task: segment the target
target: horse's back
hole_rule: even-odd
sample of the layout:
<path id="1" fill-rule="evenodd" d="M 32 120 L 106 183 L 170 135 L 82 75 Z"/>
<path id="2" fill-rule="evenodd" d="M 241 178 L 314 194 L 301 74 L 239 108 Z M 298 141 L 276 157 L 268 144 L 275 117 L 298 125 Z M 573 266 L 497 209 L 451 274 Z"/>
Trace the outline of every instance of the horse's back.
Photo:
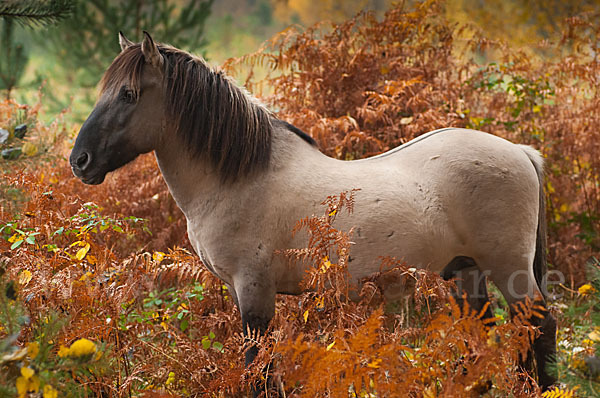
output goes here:
<path id="1" fill-rule="evenodd" d="M 504 245 L 513 246 L 512 250 L 530 258 L 535 242 L 535 234 L 538 212 L 539 181 L 533 161 L 536 152 L 531 149 L 529 154 L 520 146 L 490 134 L 466 129 L 443 129 L 397 149 L 376 157 L 348 163 L 345 167 L 347 189 L 359 187 L 354 214 L 343 221 L 346 227 L 355 226 L 353 251 L 358 259 L 365 260 L 369 257 L 389 255 L 404 259 L 413 265 L 427 267 L 439 271 L 457 256 L 480 258 Z M 374 271 L 376 266 L 372 259 L 364 274 Z M 333 183 L 342 191 L 342 183 Z"/>

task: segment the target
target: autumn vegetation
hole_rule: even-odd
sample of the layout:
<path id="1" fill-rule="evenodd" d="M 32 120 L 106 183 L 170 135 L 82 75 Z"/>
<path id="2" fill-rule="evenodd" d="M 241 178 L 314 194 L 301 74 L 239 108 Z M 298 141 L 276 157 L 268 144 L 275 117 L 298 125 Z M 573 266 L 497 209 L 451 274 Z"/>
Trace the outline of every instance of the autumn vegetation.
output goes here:
<path id="1" fill-rule="evenodd" d="M 247 342 L 242 333 L 240 315 L 225 287 L 204 268 L 187 241 L 185 220 L 170 196 L 151 155 L 144 155 L 97 186 L 89 187 L 74 178 L 65 160 L 77 131 L 59 115 L 50 125 L 38 121 L 42 97 L 37 105 L 22 105 L 10 99 L 0 103 L 0 123 L 11 128 L 26 122 L 31 131 L 23 140 L 11 134 L 11 145 L 31 146 L 20 160 L 2 160 L 0 224 L 0 396 L 163 397 L 175 396 L 242 397 L 248 394 L 250 383 L 264 383 L 266 371 L 285 396 L 328 397 L 528 397 L 541 395 L 537 383 L 518 367 L 536 330 L 525 321 L 537 311 L 534 305 L 523 305 L 511 321 L 501 297 L 492 290 L 495 324 L 452 299 L 452 283 L 381 253 L 382 261 L 394 270 L 371 277 L 361 287 L 350 286 L 344 277 L 353 233 L 335 228 L 338 212 L 353 211 L 353 192 L 323 193 L 323 213 L 300 221 L 292 233 L 308 235 L 310 247 L 276 254 L 312 265 L 304 283 L 310 291 L 298 297 L 280 296 L 269 334 Z M 477 28 L 448 22 L 442 2 L 428 1 L 410 8 L 399 5 L 390 9 L 381 20 L 366 12 L 340 24 L 321 23 L 304 30 L 290 28 L 276 35 L 254 53 L 225 62 L 223 68 L 241 79 L 279 115 L 313 136 L 324 153 L 347 161 L 384 152 L 428 131 L 449 126 L 474 128 L 538 148 L 546 158 L 551 310 L 559 320 L 559 357 L 555 371 L 561 384 L 544 397 L 586 397 L 600 394 L 600 260 L 600 58 L 599 15 L 583 14 L 567 19 L 563 36 L 527 52 L 488 38 Z M 383 298 L 387 281 L 403 282 L 406 293 L 392 302 Z M 243 367 L 243 351 L 254 341 L 260 345 L 259 359 L 248 370 Z M 254 68 L 268 69 L 267 78 L 257 81 Z M 347 299 L 349 289 L 359 289 L 360 302 Z"/>

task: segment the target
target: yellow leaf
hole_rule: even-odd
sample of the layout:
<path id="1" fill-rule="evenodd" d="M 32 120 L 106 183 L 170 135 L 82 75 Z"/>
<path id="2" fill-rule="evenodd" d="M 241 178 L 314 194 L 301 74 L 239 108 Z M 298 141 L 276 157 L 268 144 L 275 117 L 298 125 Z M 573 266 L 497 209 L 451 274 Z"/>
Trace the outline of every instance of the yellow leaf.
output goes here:
<path id="1" fill-rule="evenodd" d="M 90 248 L 90 247 L 89 243 L 86 243 L 85 246 L 78 250 L 75 257 L 79 260 L 81 261 L 85 257 L 88 252 Z"/>
<path id="2" fill-rule="evenodd" d="M 165 254 L 165 253 L 158 251 L 153 253 L 152 258 L 155 261 L 159 263 L 163 261 Z"/>
<path id="3" fill-rule="evenodd" d="M 578 293 L 581 295 L 587 295 L 595 292 L 596 290 L 594 287 L 589 284 L 584 284 L 578 288 Z"/>
<path id="4" fill-rule="evenodd" d="M 9 243 L 14 243 L 21 235 L 17 233 L 16 233 L 12 235 L 8 240 Z"/>
<path id="5" fill-rule="evenodd" d="M 168 326 L 164 321 L 160 323 L 160 324 L 166 332 L 168 330 Z"/>
<path id="6" fill-rule="evenodd" d="M 30 392 L 36 392 L 36 394 L 39 390 L 40 384 L 40 380 L 38 376 L 36 375 L 35 375 L 29 380 L 29 384 L 28 388 Z"/>
<path id="7" fill-rule="evenodd" d="M 30 379 L 35 373 L 36 372 L 32 369 L 28 367 L 22 367 L 20 370 L 21 375 L 26 379 Z"/>
<path id="8" fill-rule="evenodd" d="M 588 334 L 589 339 L 595 342 L 600 342 L 600 333 L 597 331 L 592 331 L 592 332 Z"/>
<path id="9" fill-rule="evenodd" d="M 303 314 L 303 318 L 305 323 L 306 323 L 308 318 L 309 312 L 307 309 Z"/>
<path id="10" fill-rule="evenodd" d="M 69 348 L 69 355 L 76 357 L 88 355 L 96 353 L 96 347 L 94 343 L 87 339 L 83 338 L 78 340 L 71 344 Z"/>
<path id="11" fill-rule="evenodd" d="M 167 386 L 175 382 L 175 373 L 171 371 L 170 373 L 169 371 L 168 377 L 165 383 Z"/>
<path id="12" fill-rule="evenodd" d="M 568 205 L 566 204 L 562 204 L 560 207 L 559 211 L 562 213 L 566 213 L 568 210 Z"/>
<path id="13" fill-rule="evenodd" d="M 327 346 L 326 351 L 328 351 L 335 345 L 335 341 L 332 342 L 332 343 Z"/>
<path id="14" fill-rule="evenodd" d="M 321 273 L 325 273 L 327 269 L 329 269 L 332 265 L 327 256 L 323 258 L 320 269 Z"/>
<path id="15" fill-rule="evenodd" d="M 534 105 L 533 107 L 533 111 L 534 113 L 538 113 L 541 112 L 542 107 L 539 105 Z"/>
<path id="16" fill-rule="evenodd" d="M 47 384 L 44 386 L 43 393 L 43 398 L 56 398 L 58 397 L 58 393 L 56 389 L 54 389 L 51 385 Z"/>
<path id="17" fill-rule="evenodd" d="M 63 358 L 69 355 L 69 349 L 66 347 L 62 345 L 61 345 L 58 352 L 58 356 L 62 358 Z"/>
<path id="18" fill-rule="evenodd" d="M 29 383 L 27 379 L 22 376 L 19 376 L 16 381 L 16 386 L 19 397 L 24 397 L 28 391 L 28 387 Z"/>
<path id="19" fill-rule="evenodd" d="M 22 285 L 26 285 L 31 281 L 32 277 L 32 273 L 28 270 L 23 270 L 19 275 L 18 280 L 19 278 L 19 283 Z"/>
<path id="20" fill-rule="evenodd" d="M 29 391 L 34 392 L 38 392 L 40 389 L 40 379 L 37 374 L 29 380 Z"/>
<path id="21" fill-rule="evenodd" d="M 369 367 L 372 368 L 379 368 L 382 361 L 382 360 L 378 358 L 376 359 L 375 359 L 366 365 Z"/>
<path id="22" fill-rule="evenodd" d="M 30 342 L 27 346 L 27 353 L 30 358 L 33 359 L 38 355 L 39 351 L 39 343 L 37 342 Z"/>
<path id="23" fill-rule="evenodd" d="M 36 145 L 30 142 L 25 142 L 27 143 L 24 143 L 21 149 L 22 153 L 27 156 L 33 156 L 38 153 L 38 149 Z"/>

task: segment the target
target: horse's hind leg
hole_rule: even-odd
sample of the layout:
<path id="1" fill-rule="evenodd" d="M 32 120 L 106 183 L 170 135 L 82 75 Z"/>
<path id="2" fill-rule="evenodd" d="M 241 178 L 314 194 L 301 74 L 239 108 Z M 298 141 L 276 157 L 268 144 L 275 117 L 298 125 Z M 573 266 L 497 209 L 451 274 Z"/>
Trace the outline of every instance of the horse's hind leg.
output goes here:
<path id="1" fill-rule="evenodd" d="M 466 299 L 470 308 L 478 313 L 482 311 L 487 303 L 487 307 L 481 319 L 488 319 L 493 317 L 489 302 L 489 297 L 487 289 L 487 279 L 485 274 L 477 266 L 472 258 L 466 257 L 455 257 L 446 267 L 442 273 L 442 277 L 447 280 L 454 279 L 457 288 L 454 294 L 455 299 L 462 307 L 463 295 L 466 294 Z"/>
<path id="2" fill-rule="evenodd" d="M 546 308 L 546 302 L 536 281 L 532 270 L 524 263 L 523 268 L 516 267 L 492 270 L 487 268 L 491 279 L 502 293 L 510 307 L 513 316 L 519 302 L 523 302 L 528 298 L 535 304 L 540 305 Z M 544 390 L 551 386 L 556 380 L 553 374 L 551 374 L 548 365 L 556 359 L 556 319 L 547 309 L 542 310 L 536 310 L 542 317 L 533 316 L 529 321 L 533 325 L 539 327 L 540 335 L 535 338 L 532 346 L 537 367 L 538 384 Z M 531 361 L 526 361 L 527 367 L 531 371 Z M 512 258 L 520 258 L 516 256 Z"/>
<path id="3" fill-rule="evenodd" d="M 542 311 L 543 319 L 536 318 L 533 322 L 535 325 L 540 327 L 541 335 L 537 337 L 534 343 L 534 350 L 537 367 L 538 382 L 544 391 L 556 382 L 555 376 L 548 371 L 548 365 L 554 363 L 556 359 L 556 337 L 557 323 L 555 317 L 547 310 Z M 545 307 L 546 302 L 542 299 L 541 304 Z"/>

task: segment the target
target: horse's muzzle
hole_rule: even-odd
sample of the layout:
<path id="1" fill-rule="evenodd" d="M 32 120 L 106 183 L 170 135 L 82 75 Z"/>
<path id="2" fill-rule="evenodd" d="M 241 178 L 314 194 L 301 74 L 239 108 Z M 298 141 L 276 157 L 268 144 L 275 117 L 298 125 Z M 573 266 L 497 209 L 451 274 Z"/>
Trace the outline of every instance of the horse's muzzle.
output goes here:
<path id="1" fill-rule="evenodd" d="M 71 166 L 72 173 L 83 182 L 90 185 L 97 185 L 103 182 L 105 177 L 106 173 L 101 171 L 91 174 L 92 171 L 90 166 L 92 165 L 92 154 L 86 151 L 84 151 L 78 154 L 72 153 L 70 157 L 69 162 Z"/>

